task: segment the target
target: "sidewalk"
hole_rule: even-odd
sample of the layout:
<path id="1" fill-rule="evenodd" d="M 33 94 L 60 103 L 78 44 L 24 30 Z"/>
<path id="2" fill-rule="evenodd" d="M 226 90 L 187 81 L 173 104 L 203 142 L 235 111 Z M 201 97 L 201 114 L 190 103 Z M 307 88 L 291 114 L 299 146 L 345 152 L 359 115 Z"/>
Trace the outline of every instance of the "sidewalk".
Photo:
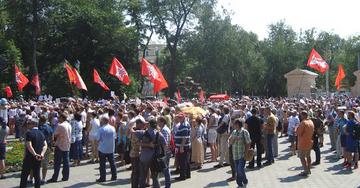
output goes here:
<path id="1" fill-rule="evenodd" d="M 360 170 L 351 170 L 343 169 L 341 164 L 343 160 L 337 160 L 335 154 L 329 150 L 329 142 L 328 135 L 324 135 L 326 144 L 321 150 L 322 154 L 321 159 L 321 164 L 312 169 L 312 173 L 310 177 L 304 178 L 297 175 L 301 172 L 301 164 L 299 160 L 296 156 L 289 156 L 288 144 L 285 138 L 279 138 L 279 155 L 276 159 L 275 164 L 261 169 L 256 169 L 246 172 L 249 182 L 247 187 L 252 188 L 306 188 L 322 188 L 320 187 L 333 188 L 343 187 L 350 188 L 357 188 L 360 184 Z M 101 184 L 95 182 L 99 175 L 98 164 L 84 164 L 83 166 L 70 168 L 70 180 L 66 182 L 60 182 L 51 184 L 47 184 L 41 187 L 55 188 L 56 187 L 74 188 L 87 187 L 106 187 L 110 186 L 131 187 L 130 182 L 130 171 L 125 171 L 125 167 L 118 168 L 118 180 L 113 182 L 108 182 Z M 192 178 L 182 182 L 173 182 L 172 187 L 176 188 L 189 187 L 199 188 L 204 187 L 237 187 L 235 182 L 225 182 L 231 176 L 230 167 L 226 167 L 219 169 L 212 168 L 217 163 L 206 163 L 201 170 L 192 171 Z M 0 180 L 0 188 L 9 188 L 18 187 L 20 180 L 20 173 L 9 173 L 6 180 Z M 47 179 L 49 179 L 54 171 L 49 170 Z M 316 159 L 312 150 L 312 160 Z M 159 181 L 164 182 L 164 178 L 161 177 Z M 110 174 L 108 174 L 108 179 L 110 179 Z M 173 179 L 178 176 L 172 176 Z"/>

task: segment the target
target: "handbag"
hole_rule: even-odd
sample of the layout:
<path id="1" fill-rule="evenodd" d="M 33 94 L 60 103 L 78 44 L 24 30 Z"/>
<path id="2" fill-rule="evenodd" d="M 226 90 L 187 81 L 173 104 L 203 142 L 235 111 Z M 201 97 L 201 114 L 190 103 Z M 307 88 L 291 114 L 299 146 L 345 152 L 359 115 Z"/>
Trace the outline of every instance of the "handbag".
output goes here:
<path id="1" fill-rule="evenodd" d="M 244 160 L 247 161 L 252 161 L 254 157 L 255 153 L 254 149 L 253 148 L 249 148 L 247 152 L 244 153 Z M 246 145 L 245 137 L 245 133 L 243 132 L 245 132 L 243 129 L 242 134 L 243 140 Z"/>
<path id="2" fill-rule="evenodd" d="M 218 126 L 216 129 L 216 130 L 218 134 L 222 134 L 226 132 L 228 130 L 228 126 L 226 125 L 221 125 L 223 126 Z"/>
<path id="3" fill-rule="evenodd" d="M 166 157 L 164 148 L 163 148 L 162 144 L 160 144 L 158 139 L 159 135 L 159 132 L 156 133 L 155 145 L 154 160 L 155 169 L 157 172 L 161 172 L 165 169 L 168 168 L 167 157 Z"/>

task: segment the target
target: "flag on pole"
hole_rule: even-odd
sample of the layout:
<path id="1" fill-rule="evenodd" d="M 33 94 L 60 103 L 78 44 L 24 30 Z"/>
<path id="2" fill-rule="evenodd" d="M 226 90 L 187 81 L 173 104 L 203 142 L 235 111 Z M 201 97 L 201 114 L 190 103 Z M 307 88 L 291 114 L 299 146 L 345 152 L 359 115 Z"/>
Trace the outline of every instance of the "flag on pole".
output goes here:
<path id="1" fill-rule="evenodd" d="M 36 95 L 40 95 L 41 94 L 41 90 L 39 76 L 38 74 L 37 74 L 33 76 L 31 83 L 34 87 L 35 85 L 36 91 Z"/>
<path id="2" fill-rule="evenodd" d="M 69 80 L 71 84 L 76 84 L 76 77 L 74 72 L 72 68 L 66 63 L 65 62 L 64 66 L 67 72 Z M 67 62 L 66 59 L 65 61 Z"/>
<path id="3" fill-rule="evenodd" d="M 100 85 L 104 90 L 109 91 L 109 89 L 107 85 L 103 82 L 96 69 L 93 69 L 93 72 L 94 82 Z"/>
<path id="4" fill-rule="evenodd" d="M 155 69 L 158 75 L 158 79 L 155 81 L 154 86 L 154 93 L 157 93 L 163 89 L 167 88 L 168 86 L 168 84 L 163 75 L 158 67 L 154 64 L 153 66 Z"/>
<path id="5" fill-rule="evenodd" d="M 6 86 L 5 89 L 6 94 L 7 98 L 9 98 L 13 96 L 12 91 L 10 87 L 11 86 Z"/>
<path id="6" fill-rule="evenodd" d="M 77 70 L 76 70 L 74 67 L 73 72 L 75 76 L 75 84 L 78 89 L 82 89 L 87 91 L 87 88 L 85 84 Z"/>
<path id="7" fill-rule="evenodd" d="M 16 81 L 18 88 L 19 91 L 23 91 L 22 90 L 29 82 L 28 78 L 21 72 L 16 64 L 15 65 L 15 73 Z"/>
<path id="8" fill-rule="evenodd" d="M 144 58 L 142 58 L 141 65 L 141 73 L 144 77 L 145 76 L 149 77 L 151 82 L 154 83 L 159 77 L 158 73 L 152 64 L 151 64 Z"/>
<path id="9" fill-rule="evenodd" d="M 182 99 L 180 91 L 180 89 L 178 89 L 177 93 L 177 97 L 178 103 L 181 103 Z"/>
<path id="10" fill-rule="evenodd" d="M 112 61 L 112 64 L 110 68 L 109 73 L 117 78 L 126 85 L 130 85 L 131 81 L 126 70 L 123 66 L 119 60 L 114 57 Z"/>
<path id="11" fill-rule="evenodd" d="M 345 77 L 346 75 L 344 71 L 343 66 L 342 64 L 339 64 L 338 69 L 338 74 L 336 78 L 335 85 L 338 91 L 339 89 L 340 91 L 341 86 L 341 82 Z"/>
<path id="12" fill-rule="evenodd" d="M 199 99 L 202 104 L 205 100 L 204 91 L 201 89 L 199 93 Z"/>
<path id="13" fill-rule="evenodd" d="M 151 64 L 144 58 L 142 58 L 141 65 L 141 74 L 150 78 L 150 82 L 152 82 L 154 86 L 154 92 L 157 93 L 163 89 L 168 87 L 168 84 L 161 72 L 159 68 L 155 65 Z"/>
<path id="14" fill-rule="evenodd" d="M 326 62 L 315 49 L 312 49 L 312 50 L 308 59 L 307 66 L 312 68 L 318 71 L 323 74 L 328 70 L 329 66 Z"/>

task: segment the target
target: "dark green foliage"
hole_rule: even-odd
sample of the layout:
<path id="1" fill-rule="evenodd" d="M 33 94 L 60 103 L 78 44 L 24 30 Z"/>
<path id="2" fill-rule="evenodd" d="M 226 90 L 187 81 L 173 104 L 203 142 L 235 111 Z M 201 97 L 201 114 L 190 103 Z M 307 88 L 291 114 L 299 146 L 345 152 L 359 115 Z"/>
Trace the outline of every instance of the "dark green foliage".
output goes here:
<path id="1" fill-rule="evenodd" d="M 251 95 L 281 96 L 286 94 L 286 80 L 283 75 L 295 68 L 305 68 L 310 49 L 314 48 L 330 63 L 330 90 L 335 91 L 334 84 L 338 64 L 343 63 L 347 76 L 342 83 L 347 89 L 356 81 L 352 73 L 357 69 L 357 58 L 360 51 L 360 36 L 343 39 L 335 34 L 312 29 L 297 33 L 282 21 L 269 26 L 269 36 L 264 39 L 259 39 L 256 34 L 246 31 L 240 26 L 232 24 L 231 15 L 226 11 L 219 13 L 214 11 L 216 0 L 169 0 L 165 1 L 151 0 L 78 0 L 74 1 L 64 0 L 0 0 L 0 78 L 0 96 L 4 96 L 3 88 L 7 85 L 11 86 L 15 95 L 34 96 L 34 87 L 29 84 L 22 93 L 17 92 L 14 76 L 13 63 L 18 64 L 24 74 L 31 80 L 33 69 L 32 37 L 33 31 L 33 2 L 37 3 L 35 10 L 38 15 L 36 61 L 43 93 L 50 94 L 56 97 L 84 94 L 69 83 L 63 63 L 66 58 L 73 67 L 77 59 L 81 62 L 79 71 L 85 82 L 89 91 L 85 94 L 91 98 L 109 97 L 110 93 L 103 91 L 101 87 L 93 83 L 92 69 L 96 68 L 105 83 L 121 97 L 124 92 L 130 97 L 137 95 L 141 82 L 139 58 L 154 33 L 163 38 L 167 48 L 159 55 L 158 64 L 170 86 L 168 95 L 172 96 L 180 80 L 190 76 L 209 93 L 214 92 L 218 93 L 223 92 Z M 115 55 L 127 69 L 132 81 L 131 86 L 125 86 L 115 78 L 108 74 L 111 61 Z M 318 75 L 317 84 L 319 89 L 325 89 L 325 75 Z"/>

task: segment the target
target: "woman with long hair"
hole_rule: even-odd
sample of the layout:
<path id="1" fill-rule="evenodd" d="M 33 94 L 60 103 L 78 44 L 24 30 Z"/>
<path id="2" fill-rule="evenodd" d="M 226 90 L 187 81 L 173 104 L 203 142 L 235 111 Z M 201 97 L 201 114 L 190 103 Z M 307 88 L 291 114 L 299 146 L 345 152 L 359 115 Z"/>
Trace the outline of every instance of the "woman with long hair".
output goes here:
<path id="1" fill-rule="evenodd" d="M 218 116 L 216 113 L 214 108 L 210 107 L 209 110 L 210 114 L 208 127 L 208 142 L 210 146 L 211 154 L 211 161 L 209 162 L 216 162 L 217 160 L 218 153 L 217 140 L 217 133 L 216 129 L 218 126 L 219 117 Z"/>
<path id="2" fill-rule="evenodd" d="M 73 165 L 71 166 L 78 166 L 80 165 L 80 161 L 82 158 L 83 153 L 82 140 L 83 135 L 82 134 L 83 125 L 81 120 L 81 116 L 80 113 L 77 112 L 74 114 L 74 118 L 71 122 L 72 131 L 71 132 L 72 135 L 71 140 L 71 145 L 70 152 L 72 157 L 71 157 L 74 161 Z"/>
<path id="3" fill-rule="evenodd" d="M 194 162 L 196 166 L 195 168 L 197 169 L 201 169 L 204 162 L 204 145 L 203 145 L 205 129 L 202 123 L 202 119 L 199 117 L 195 119 L 192 119 L 191 124 L 192 128 L 191 135 L 192 148 L 191 158 L 192 162 Z"/>

